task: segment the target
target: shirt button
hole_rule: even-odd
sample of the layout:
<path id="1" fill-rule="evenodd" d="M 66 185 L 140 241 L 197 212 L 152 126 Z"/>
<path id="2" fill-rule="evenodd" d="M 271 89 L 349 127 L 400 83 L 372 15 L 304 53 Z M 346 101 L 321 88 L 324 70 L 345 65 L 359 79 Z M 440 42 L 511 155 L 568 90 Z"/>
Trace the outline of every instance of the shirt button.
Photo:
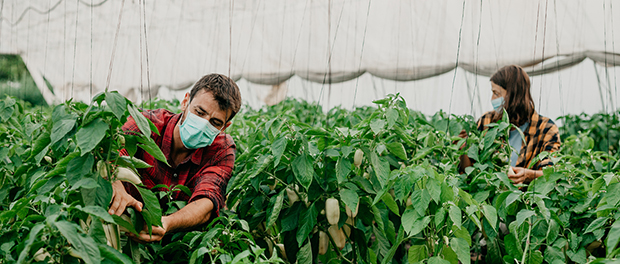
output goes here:
<path id="1" fill-rule="evenodd" d="M 178 176 L 176 172 L 175 174 L 174 172 L 173 177 L 177 177 Z"/>

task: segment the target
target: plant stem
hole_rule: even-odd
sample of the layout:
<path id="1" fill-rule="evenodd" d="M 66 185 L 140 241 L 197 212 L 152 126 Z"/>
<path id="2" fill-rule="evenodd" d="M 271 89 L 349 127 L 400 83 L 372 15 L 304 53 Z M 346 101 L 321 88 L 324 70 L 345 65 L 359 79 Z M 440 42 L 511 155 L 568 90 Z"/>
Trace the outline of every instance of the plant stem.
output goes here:
<path id="1" fill-rule="evenodd" d="M 532 228 L 532 224 L 528 219 L 529 225 L 527 236 L 526 245 L 523 254 L 521 263 L 525 263 L 525 260 L 529 249 L 530 243 L 530 239 Z"/>

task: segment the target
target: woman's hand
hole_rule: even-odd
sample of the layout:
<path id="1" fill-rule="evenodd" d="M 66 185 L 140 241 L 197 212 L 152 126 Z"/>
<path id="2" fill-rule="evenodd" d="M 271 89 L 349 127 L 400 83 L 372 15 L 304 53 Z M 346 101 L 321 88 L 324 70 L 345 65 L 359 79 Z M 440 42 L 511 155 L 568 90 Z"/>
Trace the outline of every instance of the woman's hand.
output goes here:
<path id="1" fill-rule="evenodd" d="M 542 175 L 542 171 L 540 171 L 528 169 L 521 167 L 512 167 L 512 170 L 513 168 L 515 174 L 511 174 L 507 177 L 512 180 L 514 184 L 528 183 L 532 181 L 538 177 Z"/>
<path id="2" fill-rule="evenodd" d="M 458 137 L 465 139 L 468 138 L 468 134 L 467 134 L 466 130 L 463 129 L 459 134 Z M 459 150 L 463 150 L 465 148 L 466 144 L 467 143 L 463 143 L 460 147 Z M 454 141 L 453 144 L 457 144 L 460 140 L 458 141 Z"/>

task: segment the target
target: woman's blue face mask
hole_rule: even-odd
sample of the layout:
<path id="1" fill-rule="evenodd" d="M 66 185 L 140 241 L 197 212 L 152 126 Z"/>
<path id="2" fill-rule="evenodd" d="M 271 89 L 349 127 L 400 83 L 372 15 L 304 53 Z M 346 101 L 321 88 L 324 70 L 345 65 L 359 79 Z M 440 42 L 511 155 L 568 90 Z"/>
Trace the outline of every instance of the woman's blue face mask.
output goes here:
<path id="1" fill-rule="evenodd" d="M 212 144 L 214 140 L 221 131 L 215 127 L 207 120 L 199 117 L 188 110 L 188 114 L 184 121 L 180 127 L 180 136 L 183 144 L 186 148 L 191 149 L 196 149 L 208 146 Z"/>
<path id="2" fill-rule="evenodd" d="M 504 99 L 502 96 L 491 101 L 492 104 L 495 111 L 499 111 L 504 104 Z"/>

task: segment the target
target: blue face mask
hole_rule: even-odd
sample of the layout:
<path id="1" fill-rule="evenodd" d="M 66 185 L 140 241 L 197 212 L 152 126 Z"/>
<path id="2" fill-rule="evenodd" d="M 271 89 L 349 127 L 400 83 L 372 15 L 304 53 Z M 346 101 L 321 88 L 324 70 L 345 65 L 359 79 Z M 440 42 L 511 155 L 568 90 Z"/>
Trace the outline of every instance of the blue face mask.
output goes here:
<path id="1" fill-rule="evenodd" d="M 502 107 L 504 103 L 504 99 L 503 97 L 499 97 L 499 98 L 492 100 L 491 102 L 495 111 L 497 111 Z"/>
<path id="2" fill-rule="evenodd" d="M 189 111 L 185 120 L 180 127 L 180 136 L 183 144 L 186 148 L 191 149 L 196 149 L 208 146 L 212 144 L 214 140 L 221 131 L 214 127 L 210 122 L 205 119 L 199 117 Z"/>

